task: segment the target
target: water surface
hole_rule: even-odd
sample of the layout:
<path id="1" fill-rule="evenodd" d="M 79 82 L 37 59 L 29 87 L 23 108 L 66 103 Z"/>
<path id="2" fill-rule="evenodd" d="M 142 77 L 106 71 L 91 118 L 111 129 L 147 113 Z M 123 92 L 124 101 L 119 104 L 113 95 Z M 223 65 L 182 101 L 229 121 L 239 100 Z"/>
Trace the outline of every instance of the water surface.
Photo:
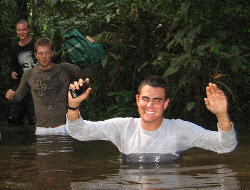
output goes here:
<path id="1" fill-rule="evenodd" d="M 34 126 L 21 125 L 23 126 L 1 126 L 2 138 L 0 142 L 0 189 L 95 189 L 230 189 L 249 189 L 249 142 L 248 131 L 244 130 L 238 130 L 239 145 L 234 152 L 227 154 L 220 154 L 196 148 L 186 151 L 177 163 L 163 164 L 122 164 L 119 159 L 119 153 L 116 147 L 109 142 L 103 141 L 80 142 L 68 136 L 34 136 Z"/>

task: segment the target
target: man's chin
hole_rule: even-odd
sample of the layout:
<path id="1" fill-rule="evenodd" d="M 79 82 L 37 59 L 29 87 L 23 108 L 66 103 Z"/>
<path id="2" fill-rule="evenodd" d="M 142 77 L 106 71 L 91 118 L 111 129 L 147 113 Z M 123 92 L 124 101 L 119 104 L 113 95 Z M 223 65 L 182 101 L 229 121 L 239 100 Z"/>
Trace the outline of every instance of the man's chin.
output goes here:
<path id="1" fill-rule="evenodd" d="M 150 124 L 155 122 L 156 120 L 153 118 L 142 118 L 142 121 L 145 123 Z"/>
<path id="2" fill-rule="evenodd" d="M 162 121 L 163 118 L 159 118 L 157 117 L 156 119 L 156 117 L 152 115 L 150 116 L 144 117 L 146 116 L 142 117 L 141 118 L 144 123 L 149 123 L 147 124 L 153 123 L 157 123 L 158 121 Z"/>

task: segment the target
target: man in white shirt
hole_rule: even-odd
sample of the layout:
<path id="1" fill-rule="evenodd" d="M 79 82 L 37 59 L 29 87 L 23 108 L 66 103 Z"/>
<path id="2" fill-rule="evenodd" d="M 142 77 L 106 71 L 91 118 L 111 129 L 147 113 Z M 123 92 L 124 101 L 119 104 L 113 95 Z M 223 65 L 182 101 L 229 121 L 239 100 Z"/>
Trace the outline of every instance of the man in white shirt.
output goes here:
<path id="1" fill-rule="evenodd" d="M 193 123 L 177 119 L 167 119 L 163 118 L 163 111 L 167 108 L 169 101 L 169 94 L 166 81 L 160 77 L 156 76 L 152 76 L 145 79 L 138 88 L 138 93 L 136 96 L 136 101 L 140 118 L 115 118 L 103 121 L 99 121 L 95 122 L 83 120 L 80 115 L 79 108 L 81 102 L 87 98 L 92 88 L 88 88 L 85 93 L 75 98 L 70 97 L 72 96 L 68 92 L 68 107 L 66 127 L 68 132 L 72 137 L 82 141 L 95 140 L 107 140 L 115 144 L 121 153 L 121 159 L 125 162 L 165 162 L 174 161 L 180 158 L 181 152 L 193 147 L 197 147 L 221 153 L 227 153 L 233 151 L 237 144 L 236 135 L 228 114 L 228 105 L 226 97 L 223 92 L 215 84 L 209 83 L 206 89 L 207 98 L 204 98 L 206 108 L 216 115 L 218 122 L 218 132 L 207 130 Z M 77 82 L 76 80 L 70 87 L 77 90 L 83 83 L 82 78 Z"/>

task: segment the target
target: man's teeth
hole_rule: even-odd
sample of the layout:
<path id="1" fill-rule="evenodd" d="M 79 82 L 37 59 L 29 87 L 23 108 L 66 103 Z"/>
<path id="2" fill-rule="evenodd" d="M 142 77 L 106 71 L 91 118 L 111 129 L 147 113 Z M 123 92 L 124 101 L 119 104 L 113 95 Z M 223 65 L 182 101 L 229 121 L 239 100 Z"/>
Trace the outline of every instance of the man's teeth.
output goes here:
<path id="1" fill-rule="evenodd" d="M 151 114 L 156 113 L 152 111 L 144 111 L 146 112 L 144 113 Z"/>

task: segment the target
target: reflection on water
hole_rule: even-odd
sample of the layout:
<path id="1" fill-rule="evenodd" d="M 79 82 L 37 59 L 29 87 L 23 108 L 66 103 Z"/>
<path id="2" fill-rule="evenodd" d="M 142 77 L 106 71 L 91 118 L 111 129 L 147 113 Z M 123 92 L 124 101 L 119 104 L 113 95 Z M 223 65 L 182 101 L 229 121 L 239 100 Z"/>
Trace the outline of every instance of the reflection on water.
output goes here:
<path id="1" fill-rule="evenodd" d="M 115 146 L 110 143 L 105 141 L 83 142 L 78 141 L 68 136 L 40 136 L 36 137 L 33 130 L 22 130 L 9 127 L 7 131 L 0 128 L 2 132 L 2 138 L 0 142 L 0 189 L 95 189 L 230 189 L 248 189 L 249 185 L 249 162 L 246 155 L 249 155 L 248 141 L 248 135 L 244 132 L 241 136 L 240 146 L 234 152 L 224 155 L 220 155 L 212 152 L 199 149 L 192 149 L 184 153 L 183 157 L 178 163 L 166 164 L 121 164 L 119 160 L 119 153 Z"/>
<path id="2" fill-rule="evenodd" d="M 186 188 L 195 189 L 199 188 L 206 189 L 240 189 L 239 183 L 235 177 L 237 173 L 223 164 L 219 165 L 204 166 L 192 167 L 181 167 L 177 164 L 163 167 L 158 167 L 151 169 L 143 167 L 140 167 L 136 169 L 123 168 L 119 169 L 119 173 L 117 174 L 108 176 L 106 180 L 96 180 L 89 182 L 75 182 L 71 183 L 72 190 L 73 189 L 122 189 L 126 187 L 126 189 L 188 189 Z"/>

